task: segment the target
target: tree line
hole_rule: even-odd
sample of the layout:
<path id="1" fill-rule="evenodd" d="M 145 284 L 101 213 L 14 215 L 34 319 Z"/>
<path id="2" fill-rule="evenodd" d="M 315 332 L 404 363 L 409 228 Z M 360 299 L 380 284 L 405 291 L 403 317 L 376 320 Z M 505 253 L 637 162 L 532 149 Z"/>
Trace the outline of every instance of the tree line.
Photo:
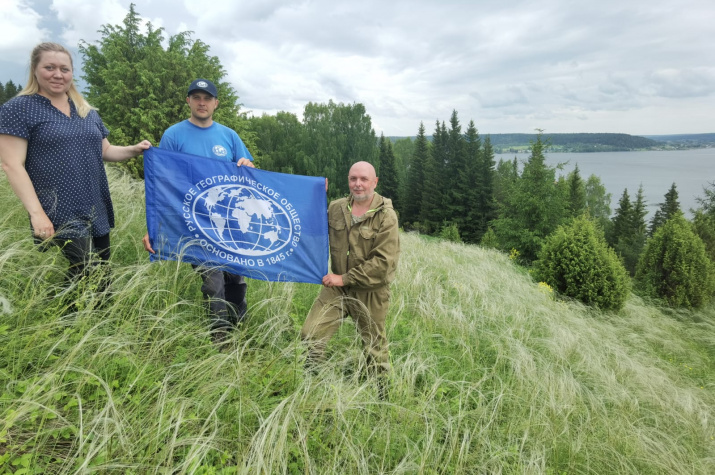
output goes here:
<path id="1" fill-rule="evenodd" d="M 692 222 L 686 222 L 678 205 L 675 183 L 649 225 L 645 224 L 646 206 L 640 189 L 632 199 L 626 189 L 612 218 L 609 196 L 597 175 L 582 179 L 578 167 L 566 176 L 558 174 L 560 167 L 546 165 L 544 151 L 551 145 L 541 132 L 534 135 L 523 163 L 517 159 L 496 161 L 491 136 L 481 137 L 473 120 L 463 127 L 456 109 L 447 122 L 436 120 L 430 139 L 422 122 L 415 137 L 395 140 L 376 135 L 365 107 L 358 103 L 307 103 L 300 119 L 290 111 L 251 117 L 241 109 L 236 92 L 224 80 L 226 73 L 217 57 L 209 55 L 209 46 L 185 32 L 164 38 L 163 29 L 147 24 L 142 32 L 140 17 L 133 4 L 121 25 L 104 25 L 97 43 L 80 42 L 88 99 L 97 109 L 111 133 L 112 142 L 123 146 L 147 138 L 157 145 L 165 128 L 188 117 L 184 99 L 187 85 L 198 76 L 210 79 L 217 85 L 220 103 L 214 119 L 237 131 L 253 154 L 259 167 L 278 172 L 327 177 L 329 200 L 348 194 L 347 176 L 350 165 L 359 159 L 373 163 L 379 175 L 378 192 L 392 200 L 405 230 L 501 249 L 523 264 L 533 267 L 562 293 L 589 296 L 585 301 L 606 308 L 616 308 L 624 302 L 624 272 L 643 281 L 648 271 L 666 272 L 669 279 L 681 279 L 684 273 L 702 283 L 708 296 L 715 294 L 715 271 L 711 260 L 715 259 L 715 186 L 708 189 Z M 674 262 L 673 239 L 658 234 L 672 222 L 677 222 L 677 233 L 684 233 L 697 249 L 679 259 L 696 258 L 700 264 Z M 120 164 L 136 177 L 143 177 L 142 157 Z M 648 244 L 657 241 L 666 243 L 660 256 L 653 257 Z M 700 305 L 707 299 L 690 297 L 673 301 L 688 306 Z M 557 268 L 555 259 L 574 259 L 577 253 L 582 260 Z M 584 288 L 586 282 L 602 282 L 601 289 Z M 588 254 L 563 251 L 578 241 L 577 249 Z M 586 274 L 564 277 L 577 268 Z M 568 289 L 579 283 L 577 292 Z"/>
<path id="2" fill-rule="evenodd" d="M 0 83 L 0 106 L 6 102 L 10 99 L 17 95 L 22 89 L 22 85 L 16 85 L 12 80 L 8 80 L 5 84 Z"/>

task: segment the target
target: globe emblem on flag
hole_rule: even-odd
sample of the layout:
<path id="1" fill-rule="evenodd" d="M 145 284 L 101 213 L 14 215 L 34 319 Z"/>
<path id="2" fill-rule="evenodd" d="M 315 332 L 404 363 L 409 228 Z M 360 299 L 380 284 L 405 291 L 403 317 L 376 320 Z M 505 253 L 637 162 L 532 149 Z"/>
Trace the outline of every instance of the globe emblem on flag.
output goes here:
<path id="1" fill-rule="evenodd" d="M 197 196 L 193 205 L 193 213 L 195 221 L 206 238 L 221 248 L 236 254 L 251 256 L 263 256 L 275 253 L 291 242 L 293 231 L 291 218 L 284 208 L 276 201 L 252 187 L 234 184 L 225 184 L 209 188 Z"/>

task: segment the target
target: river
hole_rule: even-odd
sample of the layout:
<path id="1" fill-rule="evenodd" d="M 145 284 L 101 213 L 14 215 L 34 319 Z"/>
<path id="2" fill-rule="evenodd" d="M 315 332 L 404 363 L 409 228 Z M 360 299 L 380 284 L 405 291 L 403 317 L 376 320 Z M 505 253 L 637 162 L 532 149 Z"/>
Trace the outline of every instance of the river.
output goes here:
<path id="1" fill-rule="evenodd" d="M 715 148 L 669 151 L 603 152 L 595 153 L 546 153 L 546 160 L 549 165 L 565 164 L 563 170 L 557 173 L 566 176 L 578 164 L 580 174 L 585 181 L 592 174 L 597 175 L 610 194 L 612 214 L 618 206 L 618 201 L 626 188 L 632 201 L 642 184 L 649 214 L 646 219 L 650 219 L 673 183 L 676 184 L 681 210 L 689 217 L 693 216 L 689 209 L 698 207 L 695 197 L 704 197 L 703 187 L 715 181 Z M 496 154 L 495 159 L 513 160 L 515 155 L 521 163 L 526 161 L 529 154 L 515 154 Z"/>

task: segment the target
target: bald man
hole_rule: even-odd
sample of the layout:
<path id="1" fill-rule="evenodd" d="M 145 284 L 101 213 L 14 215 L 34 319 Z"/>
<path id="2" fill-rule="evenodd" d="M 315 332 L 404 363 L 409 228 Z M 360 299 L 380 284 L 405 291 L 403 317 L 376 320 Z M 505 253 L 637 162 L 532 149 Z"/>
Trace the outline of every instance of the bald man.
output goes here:
<path id="1" fill-rule="evenodd" d="M 328 212 L 331 268 L 332 272 L 322 278 L 323 287 L 312 307 L 301 330 L 301 336 L 309 347 L 307 366 L 314 367 L 325 359 L 326 344 L 338 329 L 343 318 L 349 315 L 353 318 L 362 339 L 367 359 L 369 373 L 379 376 L 378 385 L 382 399 L 386 396 L 385 378 L 390 368 L 388 346 L 385 330 L 385 322 L 390 300 L 390 284 L 394 279 L 400 251 L 398 220 L 391 201 L 374 192 L 378 181 L 374 167 L 369 163 L 361 161 L 352 165 L 348 175 L 350 196 L 330 202 Z"/>

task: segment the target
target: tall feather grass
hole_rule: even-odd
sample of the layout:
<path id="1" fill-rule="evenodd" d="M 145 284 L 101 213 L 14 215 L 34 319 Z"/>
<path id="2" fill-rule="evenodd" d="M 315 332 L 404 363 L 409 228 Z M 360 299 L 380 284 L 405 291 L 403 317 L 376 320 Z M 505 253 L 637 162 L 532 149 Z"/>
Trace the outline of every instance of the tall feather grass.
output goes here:
<path id="1" fill-rule="evenodd" d="M 402 253 L 388 323 L 392 365 L 389 401 L 380 401 L 372 381 L 361 378 L 362 350 L 353 323 L 347 320 L 329 346 L 330 359 L 319 374 L 305 374 L 299 329 L 319 289 L 316 285 L 249 281 L 249 320 L 233 333 L 228 351 L 220 352 L 211 344 L 198 276 L 185 263 L 150 262 L 139 241 L 145 232 L 142 184 L 108 168 L 118 222 L 112 234 L 111 286 L 100 294 L 90 280 L 62 290 L 65 261 L 56 250 L 40 253 L 32 245 L 26 216 L 3 176 L 0 197 L 5 204 L 0 224 L 0 320 L 0 473 L 336 473 L 357 474 L 548 473 L 648 473 L 715 474 L 715 310 L 688 312 L 666 309 L 632 295 L 623 311 L 607 314 L 551 295 L 505 255 L 489 250 L 402 234 Z"/>

